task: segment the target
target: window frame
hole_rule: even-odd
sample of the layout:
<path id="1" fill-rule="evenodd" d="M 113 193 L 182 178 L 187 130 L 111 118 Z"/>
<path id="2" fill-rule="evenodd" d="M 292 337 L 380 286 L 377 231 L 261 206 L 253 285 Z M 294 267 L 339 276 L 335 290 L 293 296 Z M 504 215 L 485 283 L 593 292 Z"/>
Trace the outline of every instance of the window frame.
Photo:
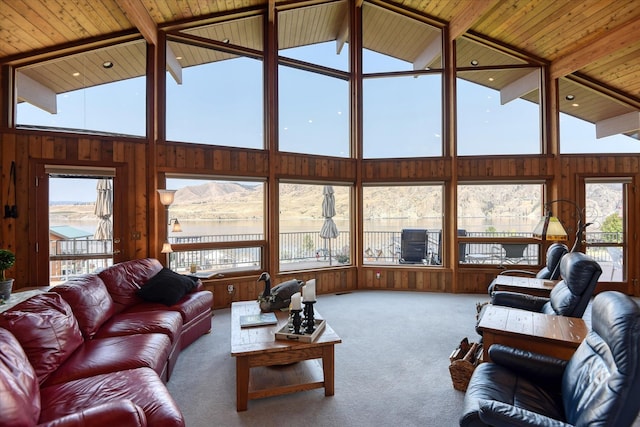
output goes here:
<path id="1" fill-rule="evenodd" d="M 503 254 L 504 245 L 526 244 L 525 256 L 516 258 L 516 262 L 509 265 L 527 267 L 540 267 L 544 261 L 544 246 L 543 242 L 533 237 L 533 226 L 530 232 L 512 232 L 513 236 L 469 236 L 466 229 L 460 229 L 460 219 L 458 206 L 459 202 L 459 192 L 460 186 L 486 185 L 540 185 L 540 210 L 539 219 L 543 216 L 545 197 L 547 186 L 547 182 L 536 179 L 528 179 L 518 180 L 509 179 L 505 180 L 477 181 L 458 181 L 455 191 L 456 197 L 456 210 L 458 214 L 455 219 L 458 230 L 456 234 L 456 248 L 457 258 L 455 262 L 459 267 L 470 268 L 485 268 L 489 266 L 497 266 L 505 269 L 508 262 L 506 253 Z M 469 253 L 461 253 L 464 244 L 465 252 L 469 246 Z M 531 236 L 523 236 L 517 234 L 531 234 Z M 520 262 L 526 259 L 526 263 Z M 536 249 L 531 251 L 532 246 Z"/>
<path id="2" fill-rule="evenodd" d="M 9 117 L 9 126 L 15 129 L 34 130 L 46 132 L 67 132 L 103 136 L 114 136 L 134 138 L 147 138 L 148 128 L 147 124 L 150 106 L 148 102 L 148 76 L 150 75 L 148 67 L 148 50 L 145 40 L 138 34 L 104 39 L 91 44 L 81 46 L 76 49 L 60 50 L 52 52 L 44 56 L 30 57 L 15 60 L 9 64 L 13 83 L 10 87 L 12 103 L 10 101 L 11 113 Z M 80 87 L 71 91 L 75 92 L 90 89 L 112 83 L 139 78 L 145 79 L 142 85 L 144 93 L 142 97 L 145 101 L 142 114 L 144 126 L 140 134 L 127 134 L 120 131 L 108 131 L 70 127 L 51 126 L 34 124 L 18 124 L 18 74 L 22 68 L 36 67 L 41 64 L 59 61 L 69 58 L 95 55 L 94 52 L 108 51 L 112 49 L 117 49 L 121 46 L 139 43 L 144 44 L 144 73 L 125 79 L 117 79 L 96 85 Z M 69 92 L 55 93 L 56 97 Z M 101 65 L 107 70 L 112 67 Z M 97 55 L 101 59 L 105 56 Z"/>
<path id="3" fill-rule="evenodd" d="M 621 185 L 620 193 L 621 191 L 622 215 L 621 219 L 622 231 L 620 234 L 621 241 L 597 241 L 593 239 L 593 230 L 590 234 L 588 227 L 585 231 L 584 236 L 584 252 L 590 254 L 596 261 L 600 262 L 598 251 L 607 250 L 612 262 L 612 271 L 609 277 L 603 274 L 599 279 L 599 283 L 609 283 L 614 286 L 629 282 L 629 267 L 630 237 L 631 229 L 634 225 L 630 218 L 634 195 L 632 188 L 634 185 L 632 176 L 598 177 L 583 176 L 580 180 L 584 190 L 585 204 L 584 213 L 586 222 L 595 222 L 601 219 L 597 217 L 593 219 L 588 198 L 587 190 L 587 186 L 593 184 L 617 184 Z M 613 259 L 614 253 L 608 250 L 616 248 L 621 251 L 620 265 L 621 277 L 617 280 L 613 280 L 614 275 L 616 268 L 616 260 Z M 608 272 L 608 265 L 602 265 L 603 273 Z M 600 231 L 601 234 L 608 233 Z"/>
<path id="4" fill-rule="evenodd" d="M 279 273 L 290 273 L 294 271 L 325 269 L 339 267 L 343 266 L 352 267 L 357 265 L 354 255 L 354 218 L 353 214 L 354 210 L 354 195 L 355 183 L 351 182 L 323 181 L 325 182 L 296 179 L 281 179 L 277 181 L 278 219 L 278 243 L 277 247 L 278 269 Z M 346 239 L 340 239 L 348 245 L 348 253 L 340 252 L 337 246 L 338 238 L 329 239 L 336 242 L 335 250 L 334 248 L 331 253 L 318 252 L 319 247 L 315 249 L 315 261 L 305 266 L 295 266 L 296 262 L 289 263 L 294 267 L 289 269 L 283 268 L 282 257 L 282 247 L 281 242 L 283 233 L 282 228 L 282 209 L 281 185 L 301 185 L 316 186 L 320 187 L 329 186 L 346 188 L 348 191 L 348 201 L 349 205 L 347 214 L 348 226 L 347 230 L 338 227 L 338 232 L 341 234 L 347 233 Z M 321 209 L 324 199 L 319 197 L 317 200 L 319 219 L 321 218 Z M 326 266 L 323 261 L 327 261 L 327 255 L 336 257 L 336 261 L 334 265 L 330 260 Z M 349 258 L 344 262 L 338 260 L 338 255 L 345 255 Z M 294 233 L 315 233 L 315 231 L 297 231 Z M 318 227 L 316 232 L 320 232 L 321 227 Z"/>
<path id="5" fill-rule="evenodd" d="M 194 48 L 210 50 L 220 54 L 234 55 L 233 59 L 240 57 L 260 61 L 262 66 L 262 72 L 261 77 L 263 77 L 265 68 L 264 50 L 258 50 L 239 45 L 235 45 L 227 42 L 204 38 L 193 34 L 176 30 L 167 32 L 165 42 L 167 47 L 165 55 L 170 53 L 169 43 L 183 44 Z M 227 146 L 235 148 L 248 149 L 266 149 L 266 137 L 264 133 L 266 117 L 265 100 L 264 102 L 266 82 L 263 80 L 260 106 L 262 110 L 261 118 L 262 122 L 261 130 L 263 131 L 262 140 L 259 147 L 242 147 L 233 145 L 198 141 L 191 141 L 184 138 L 178 139 L 177 142 L 185 144 L 200 144 L 210 146 Z M 169 111 L 165 106 L 164 111 L 164 120 L 163 122 L 165 139 L 167 139 L 167 118 Z M 222 24 L 245 18 L 231 17 L 218 22 Z M 167 89 L 169 82 L 168 76 L 164 81 L 165 99 L 167 103 Z M 184 31 L 188 31 L 196 29 L 202 26 L 198 25 L 184 29 Z M 214 62 L 210 62 L 199 65 L 209 65 L 214 64 Z M 165 57 L 165 63 L 170 62 Z M 170 73 L 167 69 L 165 76 Z"/>
<path id="6" fill-rule="evenodd" d="M 166 254 L 167 264 L 170 268 L 174 269 L 175 253 L 188 252 L 219 250 L 259 249 L 260 253 L 259 258 L 260 264 L 251 268 L 244 268 L 222 269 L 218 271 L 213 271 L 210 276 L 223 277 L 230 277 L 245 276 L 248 274 L 255 274 L 266 269 L 268 252 L 267 229 L 267 205 L 266 200 L 268 183 L 266 178 L 255 177 L 215 176 L 200 174 L 181 174 L 165 173 L 163 177 L 166 180 L 176 180 L 180 179 L 191 180 L 202 180 L 203 182 L 218 181 L 223 181 L 236 183 L 244 181 L 258 183 L 262 183 L 263 187 L 262 203 L 263 211 L 262 224 L 263 222 L 263 239 L 252 239 L 235 241 L 231 240 L 214 242 L 188 243 L 182 243 L 172 242 L 168 235 L 167 225 L 171 216 L 167 218 L 162 214 L 163 219 L 161 223 L 166 225 L 163 228 L 164 232 L 160 234 L 162 241 L 169 241 L 174 252 Z M 184 267 L 188 273 L 189 268 L 185 267 Z"/>
<path id="7" fill-rule="evenodd" d="M 362 183 L 362 195 L 363 223 L 361 228 L 363 236 L 363 260 L 362 265 L 366 267 L 391 267 L 396 268 L 415 267 L 443 268 L 446 264 L 445 256 L 447 256 L 444 230 L 446 226 L 444 211 L 445 203 L 446 185 L 444 181 L 422 181 L 418 182 Z M 409 187 L 416 188 L 431 187 L 439 189 L 441 209 L 440 216 L 440 228 L 409 226 L 393 231 L 383 231 L 383 233 L 391 233 L 391 242 L 387 248 L 379 247 L 372 248 L 369 243 L 373 239 L 367 239 L 367 233 L 378 233 L 378 231 L 368 230 L 366 226 L 365 209 L 367 202 L 365 198 L 365 190 L 377 187 L 382 187 L 390 189 L 401 187 Z M 427 239 L 425 249 L 426 258 L 418 262 L 402 260 L 402 238 L 404 230 L 409 230 L 408 234 L 416 230 L 425 230 Z M 391 262 L 378 262 L 380 258 L 392 258 Z M 386 255 L 390 252 L 391 256 Z"/>

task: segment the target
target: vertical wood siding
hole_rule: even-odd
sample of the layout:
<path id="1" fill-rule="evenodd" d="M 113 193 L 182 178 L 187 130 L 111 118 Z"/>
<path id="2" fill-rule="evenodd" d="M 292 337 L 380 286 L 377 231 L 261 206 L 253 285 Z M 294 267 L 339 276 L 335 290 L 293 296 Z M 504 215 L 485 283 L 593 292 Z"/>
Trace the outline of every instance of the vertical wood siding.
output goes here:
<path id="1" fill-rule="evenodd" d="M 12 275 L 16 278 L 16 288 L 40 285 L 32 280 L 29 267 L 35 259 L 26 212 L 35 208 L 29 195 L 33 190 L 29 175 L 29 166 L 34 160 L 73 165 L 98 166 L 122 165 L 126 173 L 126 224 L 121 245 L 124 259 L 139 258 L 154 255 L 156 243 L 150 241 L 150 231 L 155 226 L 154 199 L 149 200 L 148 183 L 155 172 L 147 163 L 147 141 L 142 139 L 124 139 L 24 131 L 0 133 L 1 167 L 0 187 L 3 203 L 8 183 L 11 159 L 17 159 L 17 202 L 20 215 L 18 219 L 3 219 L 0 229 L 0 246 L 15 250 L 18 260 Z M 637 176 L 640 169 L 640 155 L 565 155 L 557 159 L 553 156 L 481 157 L 457 158 L 455 172 L 450 158 L 375 160 L 362 160 L 362 183 L 386 182 L 463 181 L 517 178 L 548 179 L 563 198 L 576 198 L 578 189 L 577 176 Z M 248 150 L 187 144 L 168 143 L 156 145 L 156 172 L 163 172 L 256 177 L 267 179 L 272 174 L 278 179 L 331 180 L 356 183 L 356 161 L 352 159 L 339 159 L 284 153 L 274 155 L 262 150 Z M 317 279 L 319 293 L 347 292 L 358 289 L 377 289 L 484 293 L 489 282 L 500 270 L 494 267 L 456 267 L 455 277 L 451 268 L 420 268 L 405 266 L 377 268 L 368 265 L 279 275 L 278 280 L 297 278 L 301 280 Z M 261 287 L 253 278 L 236 278 L 207 281 L 207 285 L 218 294 L 216 307 L 234 300 L 250 300 L 255 298 Z M 629 277 L 637 276 L 637 262 L 629 261 Z M 236 292 L 230 296 L 226 290 L 226 284 L 236 284 Z M 634 254 L 640 251 L 635 241 L 629 243 Z M 134 231 L 141 232 L 141 239 L 128 238 Z M 630 206 L 630 212 L 637 212 L 640 206 Z M 381 279 L 376 279 L 375 272 L 381 270 Z M 629 221 L 640 221 L 636 216 L 630 216 Z"/>

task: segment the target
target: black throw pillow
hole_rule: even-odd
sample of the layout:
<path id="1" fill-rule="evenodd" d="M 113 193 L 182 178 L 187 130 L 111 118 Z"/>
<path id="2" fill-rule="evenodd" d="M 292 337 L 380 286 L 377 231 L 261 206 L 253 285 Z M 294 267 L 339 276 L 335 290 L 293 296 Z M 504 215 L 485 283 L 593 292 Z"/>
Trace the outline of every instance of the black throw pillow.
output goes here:
<path id="1" fill-rule="evenodd" d="M 193 277 L 180 274 L 173 271 L 167 268 L 164 268 L 147 281 L 136 293 L 141 298 L 146 301 L 151 302 L 163 303 L 168 306 L 175 304 L 188 293 L 195 288 L 197 279 Z"/>

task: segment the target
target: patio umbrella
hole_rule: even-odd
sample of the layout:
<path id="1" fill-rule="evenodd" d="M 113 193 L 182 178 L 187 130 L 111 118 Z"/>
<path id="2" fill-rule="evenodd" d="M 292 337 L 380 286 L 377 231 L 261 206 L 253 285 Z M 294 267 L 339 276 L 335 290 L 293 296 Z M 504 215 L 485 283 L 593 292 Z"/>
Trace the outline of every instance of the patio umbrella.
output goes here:
<path id="1" fill-rule="evenodd" d="M 323 190 L 322 215 L 325 219 L 322 227 L 320 231 L 320 237 L 324 239 L 328 239 L 328 244 L 329 264 L 332 265 L 331 242 L 331 238 L 337 238 L 339 234 L 337 227 L 332 218 L 335 216 L 335 203 L 334 192 L 332 186 L 324 186 Z"/>
<path id="2" fill-rule="evenodd" d="M 112 237 L 112 225 L 111 221 L 112 209 L 112 186 L 111 179 L 104 178 L 99 180 L 96 187 L 97 191 L 97 196 L 95 205 L 94 214 L 99 218 L 99 222 L 96 231 L 94 235 L 94 239 L 99 240 L 110 240 Z"/>

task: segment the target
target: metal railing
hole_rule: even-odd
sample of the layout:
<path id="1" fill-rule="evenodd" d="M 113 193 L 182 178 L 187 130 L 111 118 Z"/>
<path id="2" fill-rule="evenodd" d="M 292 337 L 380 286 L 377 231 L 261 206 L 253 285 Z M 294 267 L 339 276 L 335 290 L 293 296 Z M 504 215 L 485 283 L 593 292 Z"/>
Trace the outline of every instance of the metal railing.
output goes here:
<path id="1" fill-rule="evenodd" d="M 50 245 L 50 273 L 52 282 L 63 281 L 73 276 L 100 271 L 112 264 L 112 241 L 80 239 L 76 240 L 51 240 Z M 330 241 L 321 237 L 319 231 L 281 233 L 279 237 L 280 265 L 312 262 L 321 267 L 331 259 L 336 261 L 335 265 L 351 263 L 350 232 L 341 232 L 337 238 Z M 215 271 L 254 268 L 260 268 L 262 255 L 260 247 L 178 251 L 171 254 L 171 265 L 172 269 L 188 271 L 193 264 L 200 270 Z M 467 232 L 465 237 L 480 238 L 484 241 L 460 243 L 461 264 L 472 264 L 476 263 L 501 264 L 507 262 L 500 247 L 503 243 L 493 243 L 486 240 L 493 238 L 531 238 L 529 233 Z M 368 231 L 363 234 L 364 264 L 396 265 L 401 262 L 402 231 Z M 170 239 L 172 243 L 194 243 L 252 241 L 264 239 L 263 234 L 233 234 L 178 237 Z M 602 246 L 604 250 L 589 250 L 590 254 L 600 262 L 612 262 L 605 246 L 619 244 L 622 240 L 622 233 L 591 232 L 587 234 L 589 244 Z M 429 230 L 427 234 L 425 257 L 420 263 L 428 265 L 440 265 L 441 261 L 440 230 Z M 528 244 L 526 253 L 516 264 L 533 265 L 539 264 L 539 244 Z"/>

